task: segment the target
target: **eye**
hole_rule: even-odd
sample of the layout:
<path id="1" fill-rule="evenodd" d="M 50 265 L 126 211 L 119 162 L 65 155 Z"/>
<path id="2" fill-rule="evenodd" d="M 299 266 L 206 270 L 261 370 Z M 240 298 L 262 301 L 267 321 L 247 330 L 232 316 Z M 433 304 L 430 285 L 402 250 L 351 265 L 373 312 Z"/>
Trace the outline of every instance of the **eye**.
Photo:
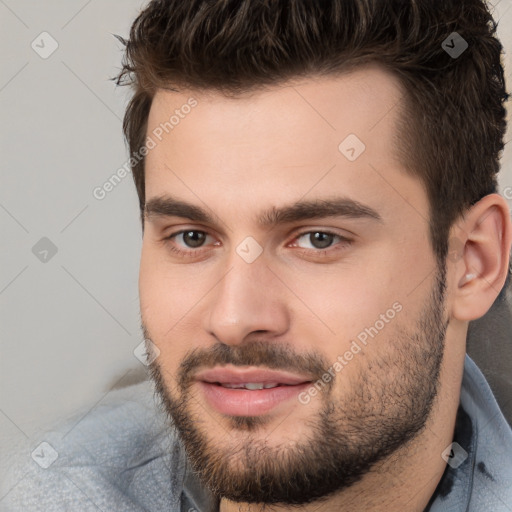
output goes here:
<path id="1" fill-rule="evenodd" d="M 310 232 L 302 235 L 298 237 L 298 240 L 303 239 L 307 242 L 314 248 L 319 249 L 323 249 L 327 248 L 331 245 L 334 238 L 333 234 L 322 232 Z"/>
<path id="2" fill-rule="evenodd" d="M 185 230 L 172 235 L 173 238 L 180 239 L 186 246 L 190 248 L 197 248 L 202 246 L 208 235 L 205 232 L 196 230 Z"/>
<path id="3" fill-rule="evenodd" d="M 299 247 L 310 250 L 323 250 L 328 249 L 333 246 L 333 243 L 337 240 L 346 245 L 350 244 L 350 240 L 338 234 L 326 231 L 308 231 L 298 235 L 295 239 Z M 301 245 L 300 240 L 302 240 L 305 245 Z"/>
<path id="4" fill-rule="evenodd" d="M 349 248 L 353 241 L 337 233 L 333 233 L 329 231 L 316 230 L 314 231 L 308 231 L 301 233 L 295 237 L 292 247 L 297 247 L 305 250 L 302 254 L 315 258 L 327 258 L 335 256 L 341 251 Z"/>
<path id="5" fill-rule="evenodd" d="M 179 256 L 196 256 L 201 255 L 209 249 L 205 246 L 204 248 L 205 242 L 210 238 L 214 239 L 204 231 L 193 229 L 186 229 L 171 234 L 163 240 L 170 251 Z M 218 242 L 213 245 L 219 245 Z"/>

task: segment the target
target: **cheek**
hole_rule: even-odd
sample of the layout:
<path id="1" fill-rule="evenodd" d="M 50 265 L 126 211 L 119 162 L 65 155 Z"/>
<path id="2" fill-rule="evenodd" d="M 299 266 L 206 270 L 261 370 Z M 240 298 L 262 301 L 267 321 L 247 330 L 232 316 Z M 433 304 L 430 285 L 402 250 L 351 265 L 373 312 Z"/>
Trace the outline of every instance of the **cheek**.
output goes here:
<path id="1" fill-rule="evenodd" d="M 299 301 L 290 295 L 290 303 L 295 304 L 295 321 L 306 324 L 301 327 L 307 329 L 316 329 L 317 333 L 339 340 L 347 339 L 366 326 L 369 321 L 373 322 L 393 304 L 399 294 L 396 288 L 397 280 L 394 276 L 389 262 L 377 261 L 353 261 L 344 265 L 333 266 L 329 269 L 289 273 L 283 280 L 294 283 L 293 288 Z"/>
<path id="2" fill-rule="evenodd" d="M 142 320 L 149 330 L 154 342 L 158 344 L 161 339 L 164 332 L 165 325 L 169 320 L 169 312 L 174 310 L 172 302 L 173 295 L 168 292 L 169 280 L 161 271 L 161 266 L 156 257 L 155 251 L 151 250 L 146 243 L 143 243 L 140 266 L 139 277 L 139 297 Z"/>
<path id="3" fill-rule="evenodd" d="M 174 389 L 178 367 L 184 356 L 187 347 L 179 339 L 183 340 L 184 336 L 179 331 L 183 329 L 180 320 L 185 313 L 183 309 L 183 303 L 180 299 L 181 294 L 176 293 L 176 283 L 163 271 L 149 252 L 143 249 L 139 277 L 139 294 L 141 318 L 151 340 L 158 347 L 159 353 L 156 361 L 167 388 Z"/>
<path id="4" fill-rule="evenodd" d="M 183 328 L 188 317 L 193 313 L 194 308 L 203 294 L 198 279 L 191 279 L 183 266 L 170 265 L 162 252 L 151 247 L 147 244 L 143 244 L 139 276 L 139 293 L 140 307 L 142 320 L 148 329 L 154 342 L 161 349 L 166 348 Z"/>
<path id="5" fill-rule="evenodd" d="M 333 363 L 353 347 L 352 342 L 357 341 L 363 351 L 372 345 L 377 353 L 384 352 L 398 325 L 410 318 L 415 318 L 418 311 L 417 296 L 409 293 L 413 287 L 411 283 L 418 274 L 413 265 L 404 265 L 400 255 L 381 250 L 377 258 L 362 258 L 357 262 L 353 261 L 348 268 L 326 270 L 319 274 L 295 273 L 294 280 L 299 301 L 291 297 L 294 311 L 292 328 L 295 334 L 292 338 L 304 344 L 304 348 L 313 348 L 323 353 L 328 358 L 329 363 Z M 418 298 L 423 293 L 423 289 L 418 291 Z"/>

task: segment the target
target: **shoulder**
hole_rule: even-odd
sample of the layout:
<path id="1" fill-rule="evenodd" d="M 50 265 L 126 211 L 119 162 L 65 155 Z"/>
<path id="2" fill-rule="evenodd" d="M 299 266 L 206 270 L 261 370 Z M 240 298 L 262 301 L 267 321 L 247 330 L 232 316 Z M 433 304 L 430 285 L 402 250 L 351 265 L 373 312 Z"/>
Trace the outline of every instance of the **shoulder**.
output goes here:
<path id="1" fill-rule="evenodd" d="M 484 376 L 478 367 L 470 357 L 466 356 L 464 377 L 461 392 L 461 401 L 470 418 L 474 442 L 470 459 L 472 472 L 471 491 L 468 510 L 473 511 L 487 510 L 500 511 L 509 511 L 512 506 L 512 430 L 504 416 Z"/>
<path id="2" fill-rule="evenodd" d="M 479 512 L 484 511 L 509 512 L 512 508 L 512 431 L 501 411 L 484 376 L 470 357 L 466 355 L 463 378 L 452 444 L 443 453 L 443 457 L 448 453 L 447 465 L 442 478 L 426 510 L 430 512 L 447 512 L 452 511 Z"/>
<path id="3" fill-rule="evenodd" d="M 136 385 L 111 392 L 90 410 L 81 411 L 65 422 L 17 450 L 8 478 L 0 488 L 0 511 L 64 511 L 68 510 L 93 511 L 103 510 L 118 511 L 175 510 L 180 497 L 185 467 L 184 452 L 175 433 L 155 397 L 152 382 L 145 381 Z"/>

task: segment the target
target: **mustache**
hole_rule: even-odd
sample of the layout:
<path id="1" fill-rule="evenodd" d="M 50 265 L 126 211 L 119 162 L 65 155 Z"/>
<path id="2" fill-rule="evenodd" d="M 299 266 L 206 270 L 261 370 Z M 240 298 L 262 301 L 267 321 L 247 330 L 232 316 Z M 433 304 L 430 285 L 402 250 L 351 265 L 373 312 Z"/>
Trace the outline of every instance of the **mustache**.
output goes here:
<path id="1" fill-rule="evenodd" d="M 183 391 L 193 382 L 196 373 L 201 369 L 217 366 L 224 366 L 230 364 L 234 366 L 262 366 L 270 369 L 295 372 L 295 373 L 313 375 L 315 381 L 322 378 L 329 366 L 325 358 L 319 354 L 312 352 L 298 353 L 282 342 L 265 342 L 256 340 L 234 346 L 218 343 L 209 348 L 195 348 L 185 356 L 178 369 L 178 383 Z"/>

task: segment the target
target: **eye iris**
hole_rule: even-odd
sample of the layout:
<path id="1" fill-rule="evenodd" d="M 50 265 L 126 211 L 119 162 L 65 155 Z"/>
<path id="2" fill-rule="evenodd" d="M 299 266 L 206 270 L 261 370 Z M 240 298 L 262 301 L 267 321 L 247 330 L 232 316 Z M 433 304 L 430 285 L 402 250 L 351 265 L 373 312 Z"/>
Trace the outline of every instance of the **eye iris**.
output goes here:
<path id="1" fill-rule="evenodd" d="M 201 246 L 204 241 L 205 237 L 205 233 L 203 233 L 199 231 L 189 231 L 183 233 L 183 239 L 186 244 L 191 247 L 197 247 Z"/>
<path id="2" fill-rule="evenodd" d="M 324 248 L 329 247 L 332 242 L 333 235 L 326 233 L 319 232 L 315 232 L 310 234 L 310 240 L 313 246 L 317 248 Z"/>

